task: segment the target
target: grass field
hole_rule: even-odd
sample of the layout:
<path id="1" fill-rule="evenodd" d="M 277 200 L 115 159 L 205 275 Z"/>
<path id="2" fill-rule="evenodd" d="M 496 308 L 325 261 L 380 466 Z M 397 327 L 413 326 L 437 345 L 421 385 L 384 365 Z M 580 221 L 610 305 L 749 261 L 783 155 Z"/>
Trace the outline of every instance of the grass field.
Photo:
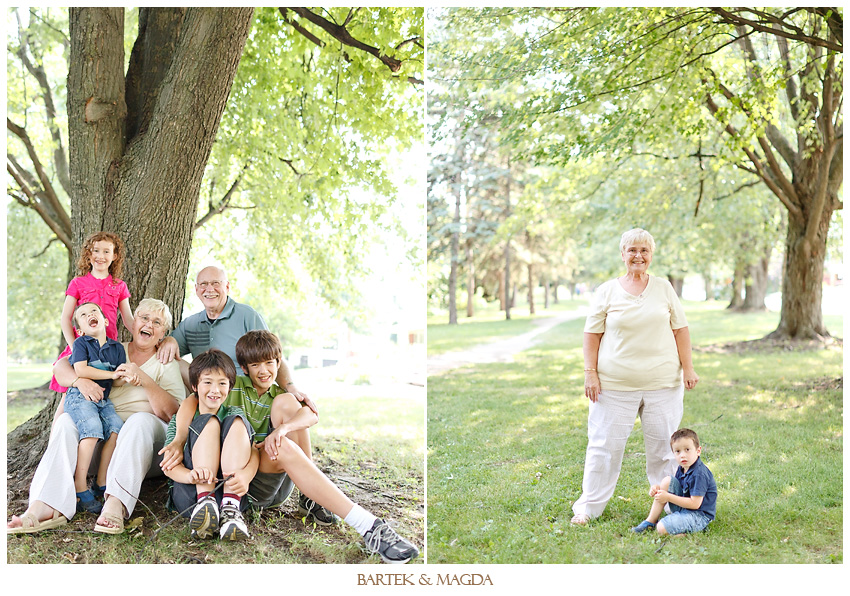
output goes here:
<path id="1" fill-rule="evenodd" d="M 629 440 L 617 489 L 603 516 L 583 528 L 570 525 L 571 506 L 580 494 L 586 443 L 587 401 L 583 394 L 582 320 L 567 322 L 548 332 L 536 347 L 518 356 L 514 364 L 481 365 L 428 378 L 428 562 L 437 563 L 843 563 L 842 451 L 843 445 L 842 346 L 804 351 L 765 349 L 739 351 L 714 346 L 760 338 L 777 326 L 776 313 L 740 314 L 726 312 L 722 304 L 686 303 L 699 386 L 686 394 L 683 424 L 701 434 L 704 460 L 716 477 L 719 491 L 718 514 L 706 532 L 672 539 L 633 535 L 629 530 L 646 516 L 650 503 L 644 467 L 643 438 L 639 420 Z M 827 327 L 841 335 L 841 317 L 826 317 Z M 446 332 L 429 326 L 429 338 Z"/>
<path id="2" fill-rule="evenodd" d="M 297 490 L 281 510 L 269 510 L 248 517 L 252 541 L 227 544 L 217 541 L 191 541 L 187 521 L 180 519 L 168 525 L 173 515 L 164 509 L 167 489 L 163 478 L 144 482 L 140 501 L 122 536 L 108 536 L 92 532 L 95 516 L 78 513 L 71 523 L 60 529 L 39 534 L 10 536 L 7 540 L 7 563 L 344 563 L 380 563 L 380 558 L 363 552 L 360 535 L 345 524 L 326 528 L 303 522 L 297 515 Z M 348 496 L 368 510 L 389 520 L 400 533 L 422 548 L 424 544 L 424 389 L 407 390 L 394 396 L 369 394 L 369 388 L 359 387 L 357 398 L 340 385 L 332 384 L 340 389 L 311 393 L 320 406 L 320 422 L 311 431 L 315 462 Z M 26 493 L 8 503 L 7 517 L 26 508 Z M 424 555 L 415 562 L 423 563 Z"/>

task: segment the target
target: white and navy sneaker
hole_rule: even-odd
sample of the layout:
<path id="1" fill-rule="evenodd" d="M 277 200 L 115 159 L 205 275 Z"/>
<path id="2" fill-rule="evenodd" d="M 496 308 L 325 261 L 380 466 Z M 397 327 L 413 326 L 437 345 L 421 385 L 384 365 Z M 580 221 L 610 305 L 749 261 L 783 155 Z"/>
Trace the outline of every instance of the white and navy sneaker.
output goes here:
<path id="1" fill-rule="evenodd" d="M 192 512 L 189 522 L 192 538 L 205 539 L 214 537 L 219 528 L 219 510 L 217 502 L 213 494 L 209 494 L 198 501 Z"/>
<path id="2" fill-rule="evenodd" d="M 327 509 L 323 507 L 314 501 L 301 494 L 299 498 L 298 511 L 302 517 L 312 517 L 315 523 L 321 526 L 329 526 L 339 523 L 340 518 Z"/>
<path id="3" fill-rule="evenodd" d="M 379 554 L 385 563 L 396 564 L 404 564 L 418 556 L 419 551 L 413 544 L 402 538 L 383 520 L 378 517 L 372 527 L 364 536 L 365 545 L 370 552 Z"/>
<path id="4" fill-rule="evenodd" d="M 244 518 L 239 508 L 232 504 L 228 503 L 222 506 L 221 511 L 220 536 L 221 540 L 228 540 L 233 541 L 246 540 L 250 538 Z"/>

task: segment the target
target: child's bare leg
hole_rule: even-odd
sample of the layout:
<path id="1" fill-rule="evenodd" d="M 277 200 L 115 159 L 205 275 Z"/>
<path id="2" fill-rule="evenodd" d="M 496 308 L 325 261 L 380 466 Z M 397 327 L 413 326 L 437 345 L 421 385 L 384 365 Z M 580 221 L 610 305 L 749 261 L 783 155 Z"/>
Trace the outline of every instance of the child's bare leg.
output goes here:
<path id="1" fill-rule="evenodd" d="M 279 396 L 273 401 L 271 411 L 271 419 L 272 425 L 275 429 L 282 424 L 292 419 L 300 410 L 302 405 L 295 397 L 288 394 L 292 399 L 279 399 L 283 396 Z M 312 450 L 309 429 L 305 428 L 297 431 L 290 432 L 286 436 L 300 447 L 308 459 L 312 460 Z"/>
<path id="2" fill-rule="evenodd" d="M 252 447 L 248 432 L 244 422 L 241 418 L 237 418 L 233 422 L 223 444 L 221 451 L 221 466 L 222 474 L 226 477 L 235 472 L 244 469 L 250 460 Z M 238 496 L 243 496 L 244 492 Z"/>
<path id="3" fill-rule="evenodd" d="M 654 500 L 646 520 L 656 525 L 664 508 L 664 504 L 656 500 Z M 664 491 L 669 491 L 670 477 L 665 477 L 660 484 L 660 489 Z"/>
<path id="4" fill-rule="evenodd" d="M 98 486 L 103 487 L 106 485 L 107 470 L 113 453 L 115 449 L 117 440 L 117 434 L 112 432 L 102 447 L 96 480 Z"/>
<path id="5" fill-rule="evenodd" d="M 271 460 L 265 450 L 260 450 L 260 461 L 259 472 L 274 473 L 286 472 L 301 492 L 309 498 L 338 516 L 345 518 L 355 504 L 338 489 L 315 465 L 304 453 L 298 444 L 290 439 L 285 438 L 281 441 L 276 460 Z"/>
<path id="6" fill-rule="evenodd" d="M 91 462 L 95 448 L 99 439 L 95 437 L 88 437 L 80 440 L 78 448 L 78 455 L 74 478 L 75 488 L 75 492 L 83 492 L 87 490 L 87 475 Z"/>
<path id="7" fill-rule="evenodd" d="M 217 472 L 219 468 L 219 464 L 221 456 L 220 427 L 218 419 L 214 416 L 210 416 L 209 420 L 196 440 L 192 449 L 192 463 L 193 469 L 205 468 Z M 206 492 L 213 492 L 216 484 L 214 483 L 200 484 L 196 484 L 196 490 L 198 494 Z"/>

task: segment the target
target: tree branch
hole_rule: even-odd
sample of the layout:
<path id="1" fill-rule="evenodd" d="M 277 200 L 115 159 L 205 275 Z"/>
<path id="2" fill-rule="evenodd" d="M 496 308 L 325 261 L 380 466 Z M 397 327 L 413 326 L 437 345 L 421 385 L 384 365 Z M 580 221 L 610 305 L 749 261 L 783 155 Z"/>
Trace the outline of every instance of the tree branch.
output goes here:
<path id="1" fill-rule="evenodd" d="M 362 42 L 354 38 L 345 27 L 335 24 L 305 8 L 289 7 L 286 10 L 291 10 L 303 18 L 320 27 L 344 45 L 358 49 L 376 57 L 394 73 L 399 71 L 402 65 L 402 61 L 390 56 L 383 54 L 379 49 Z"/>
<path id="2" fill-rule="evenodd" d="M 46 225 L 53 231 L 56 236 L 66 247 L 70 251 L 72 247 L 70 236 L 62 228 L 61 223 L 56 221 L 51 215 L 38 198 L 35 193 L 24 180 L 23 177 L 11 163 L 7 163 L 7 170 L 13 178 L 27 198 L 27 201 L 17 195 L 7 191 L 18 203 L 37 212 Z"/>
<path id="3" fill-rule="evenodd" d="M 70 218 L 58 198 L 50 180 L 45 171 L 38 157 L 34 147 L 25 129 L 14 123 L 7 116 L 7 129 L 17 136 L 24 143 L 31 161 L 36 171 L 37 176 L 43 189 L 45 198 L 55 213 L 59 222 L 65 229 L 70 230 L 72 229 Z"/>
<path id="4" fill-rule="evenodd" d="M 818 38 L 807 34 L 802 30 L 794 25 L 765 13 L 757 13 L 772 23 L 791 30 L 790 32 L 783 29 L 778 29 L 760 22 L 745 18 L 721 8 L 710 8 L 709 10 L 718 15 L 722 22 L 738 26 L 743 25 L 750 27 L 754 30 L 802 42 L 812 46 L 818 46 L 838 52 L 843 52 L 843 46 L 831 40 Z"/>
<path id="5" fill-rule="evenodd" d="M 288 13 L 288 9 L 282 7 L 278 9 L 286 22 L 302 35 L 319 47 L 325 47 L 325 42 L 320 39 L 299 24 L 298 24 L 296 20 L 291 18 Z"/>
<path id="6" fill-rule="evenodd" d="M 213 217 L 220 214 L 228 208 L 253 209 L 253 206 L 247 207 L 236 207 L 229 204 L 249 168 L 250 164 L 245 164 L 230 187 L 215 206 L 210 200 L 209 211 L 197 221 L 194 226 L 195 230 L 199 229 Z"/>

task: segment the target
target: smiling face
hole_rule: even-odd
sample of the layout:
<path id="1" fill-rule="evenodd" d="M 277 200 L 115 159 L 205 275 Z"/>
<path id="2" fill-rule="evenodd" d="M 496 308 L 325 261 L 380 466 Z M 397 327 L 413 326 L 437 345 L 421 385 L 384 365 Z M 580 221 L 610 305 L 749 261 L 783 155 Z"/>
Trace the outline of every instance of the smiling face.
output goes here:
<path id="1" fill-rule="evenodd" d="M 138 348 L 154 347 L 162 341 L 165 335 L 167 329 L 166 322 L 160 313 L 149 311 L 138 308 L 133 320 L 133 326 L 132 330 L 133 340 Z"/>
<path id="2" fill-rule="evenodd" d="M 687 437 L 683 437 L 672 442 L 671 447 L 678 463 L 686 472 L 694 464 L 701 453 L 701 447 L 696 446 L 693 439 Z"/>
<path id="3" fill-rule="evenodd" d="M 90 253 L 90 261 L 92 272 L 96 277 L 105 278 L 109 273 L 109 268 L 115 259 L 115 248 L 113 242 L 106 240 L 101 240 L 93 243 Z"/>
<path id="4" fill-rule="evenodd" d="M 651 247 L 645 244 L 629 244 L 622 249 L 621 253 L 621 257 L 626 266 L 628 273 L 635 276 L 641 275 L 646 273 L 652 260 L 652 251 Z"/>
<path id="5" fill-rule="evenodd" d="M 217 369 L 207 369 L 200 372 L 197 385 L 193 389 L 199 401 L 199 411 L 201 414 L 216 413 L 224 400 L 228 395 L 230 388 L 230 381 L 224 370 Z"/>
<path id="6" fill-rule="evenodd" d="M 257 391 L 259 395 L 263 395 L 274 383 L 277 376 L 280 365 L 280 360 L 276 359 L 271 359 L 266 361 L 248 364 L 247 367 L 242 367 L 243 371 L 250 377 L 253 386 Z"/>
<path id="7" fill-rule="evenodd" d="M 105 337 L 105 329 L 108 323 L 99 306 L 94 303 L 84 303 L 77 308 L 75 312 L 74 319 L 78 329 L 82 334 L 93 337 Z"/>
<path id="8" fill-rule="evenodd" d="M 222 311 L 227 301 L 229 290 L 229 283 L 224 271 L 215 267 L 208 267 L 201 270 L 198 274 L 195 286 L 196 294 L 203 304 L 207 314 L 213 318 L 217 317 Z"/>

